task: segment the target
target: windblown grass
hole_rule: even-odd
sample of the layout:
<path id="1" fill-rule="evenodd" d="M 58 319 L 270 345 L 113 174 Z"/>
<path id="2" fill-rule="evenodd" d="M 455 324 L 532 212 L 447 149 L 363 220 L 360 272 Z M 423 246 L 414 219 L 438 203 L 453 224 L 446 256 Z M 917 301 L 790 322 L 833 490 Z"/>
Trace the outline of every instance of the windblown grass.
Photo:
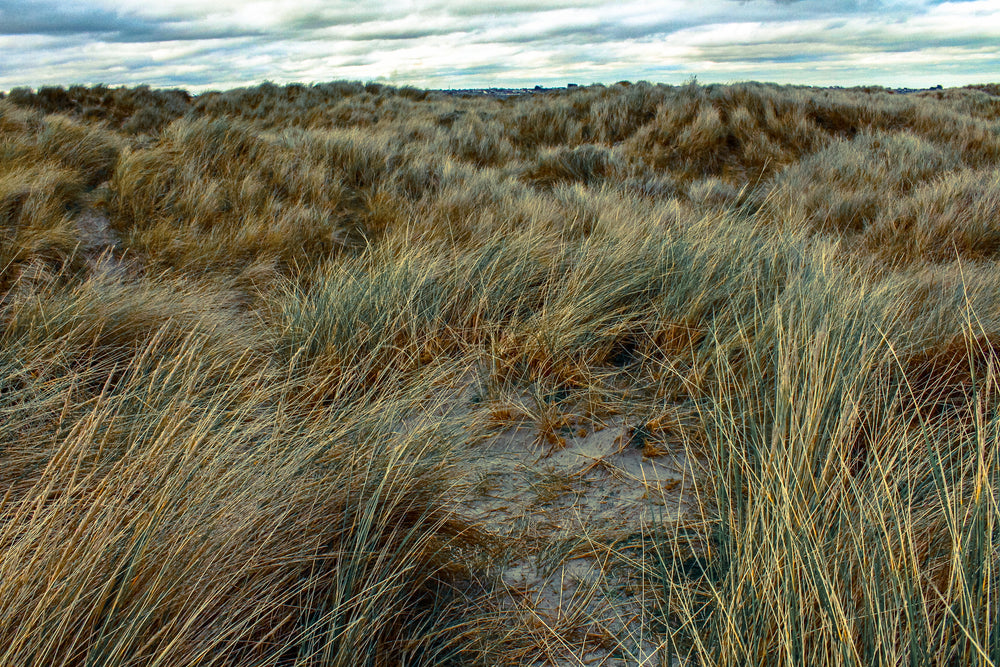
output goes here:
<path id="1" fill-rule="evenodd" d="M 698 474 L 684 483 L 683 513 L 603 545 L 635 575 L 646 607 L 641 640 L 691 664 L 1000 664 L 997 479 L 1000 204 L 1000 102 L 994 85 L 902 95 L 883 89 L 808 89 L 757 84 L 661 86 L 621 83 L 498 100 L 341 82 L 311 86 L 262 86 L 193 97 L 179 91 L 74 87 L 11 91 L 0 104 L 0 663 L 6 665 L 277 665 L 514 664 L 544 655 L 537 643 L 573 644 L 511 612 L 495 576 L 496 539 L 462 510 L 481 412 L 500 422 L 509 411 L 497 396 L 533 396 L 539 451 L 558 446 L 568 413 L 595 421 L 619 412 L 643 416 L 646 430 L 672 429 Z M 99 212 L 106 249 L 80 221 L 83 212 Z M 479 385 L 471 407 L 453 398 L 474 377 Z"/>
<path id="2" fill-rule="evenodd" d="M 701 509 L 704 523 L 696 532 L 667 536 L 650 548 L 652 568 L 661 574 L 662 600 L 672 650 L 701 664 L 994 664 L 1000 659 L 998 555 L 999 551 L 996 356 L 985 334 L 988 323 L 974 319 L 971 300 L 956 304 L 959 346 L 947 369 L 917 367 L 906 345 L 911 323 L 893 313 L 895 300 L 910 297 L 904 284 L 871 288 L 840 277 L 804 277 L 792 296 L 765 307 L 768 316 L 751 319 L 740 334 L 746 344 L 763 335 L 768 351 L 738 368 L 726 359 L 702 414 L 707 434 L 706 493 Z"/>

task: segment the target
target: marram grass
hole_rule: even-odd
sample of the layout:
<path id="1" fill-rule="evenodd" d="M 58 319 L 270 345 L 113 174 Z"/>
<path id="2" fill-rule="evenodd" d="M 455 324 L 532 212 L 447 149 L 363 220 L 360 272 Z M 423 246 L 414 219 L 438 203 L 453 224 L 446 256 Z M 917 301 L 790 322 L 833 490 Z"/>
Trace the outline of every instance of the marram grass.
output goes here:
<path id="1" fill-rule="evenodd" d="M 540 448 L 557 447 L 569 413 L 597 421 L 622 413 L 669 424 L 693 472 L 682 485 L 682 514 L 648 523 L 602 548 L 608 569 L 635 582 L 642 618 L 603 641 L 607 664 L 637 664 L 636 636 L 655 665 L 999 665 L 1000 657 L 998 457 L 1000 302 L 1000 102 L 995 85 L 902 94 L 883 89 L 619 84 L 495 99 L 336 81 L 312 86 L 263 86 L 206 94 L 96 86 L 9 91 L 0 110 L 0 665 L 442 665 L 581 664 L 577 638 L 515 611 L 495 572 L 496 555 L 511 548 L 468 513 L 470 456 L 487 416 L 503 422 L 502 396 L 528 396 Z M 453 397 L 476 385 L 464 408 Z"/>

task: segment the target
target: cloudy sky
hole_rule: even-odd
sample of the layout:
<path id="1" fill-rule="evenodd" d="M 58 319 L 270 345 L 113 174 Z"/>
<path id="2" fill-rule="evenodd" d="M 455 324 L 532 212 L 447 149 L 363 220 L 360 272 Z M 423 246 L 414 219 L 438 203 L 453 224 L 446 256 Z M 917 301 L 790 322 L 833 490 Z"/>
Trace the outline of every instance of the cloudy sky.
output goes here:
<path id="1" fill-rule="evenodd" d="M 702 82 L 753 80 L 834 85 L 874 84 L 917 87 L 1000 81 L 1000 0 L 937 1 L 927 0 L 555 0 L 362 0 L 0 0 L 0 88 L 78 83 L 139 84 L 204 90 L 260 82 L 313 82 L 347 79 L 443 88 L 458 87 L 555 85 L 632 80 L 679 83 L 695 75 Z"/>

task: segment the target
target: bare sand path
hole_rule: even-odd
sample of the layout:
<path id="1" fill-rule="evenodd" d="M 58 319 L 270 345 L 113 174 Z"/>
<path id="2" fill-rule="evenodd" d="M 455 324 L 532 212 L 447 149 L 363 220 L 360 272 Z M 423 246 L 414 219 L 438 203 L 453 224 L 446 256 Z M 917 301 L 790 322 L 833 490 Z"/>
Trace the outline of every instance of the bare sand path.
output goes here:
<path id="1" fill-rule="evenodd" d="M 554 447 L 541 436 L 537 424 L 527 418 L 519 423 L 495 423 L 489 407 L 453 404 L 453 410 L 476 412 L 469 430 L 478 435 L 470 439 L 469 495 L 462 510 L 501 545 L 495 565 L 500 590 L 505 591 L 510 612 L 522 626 L 532 627 L 538 653 L 524 665 L 588 665 L 661 667 L 664 663 L 662 636 L 654 626 L 652 601 L 643 597 L 648 587 L 637 584 L 641 567 L 628 572 L 615 545 L 648 533 L 648 529 L 660 522 L 677 520 L 685 511 L 684 491 L 692 476 L 681 444 L 642 442 L 629 419 L 618 414 L 603 421 L 586 420 L 565 425 Z"/>
<path id="2" fill-rule="evenodd" d="M 120 238 L 112 227 L 106 215 L 98 209 L 86 207 L 74 219 L 80 238 L 80 248 L 83 253 L 89 268 L 94 273 L 105 273 L 120 277 L 124 276 L 128 269 L 128 264 L 122 257 Z"/>

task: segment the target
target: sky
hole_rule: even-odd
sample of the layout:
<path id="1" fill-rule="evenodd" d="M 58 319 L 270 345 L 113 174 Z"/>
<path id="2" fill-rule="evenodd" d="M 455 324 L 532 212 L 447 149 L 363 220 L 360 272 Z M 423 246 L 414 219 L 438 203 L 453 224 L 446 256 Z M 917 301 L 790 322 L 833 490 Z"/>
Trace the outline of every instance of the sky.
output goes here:
<path id="1" fill-rule="evenodd" d="M 949 86 L 1000 81 L 1000 0 L 935 1 L 931 0 L 603 0 L 409 0 L 0 0 L 0 91 L 19 86 L 94 84 L 180 87 L 197 92 L 260 83 L 311 83 L 338 80 L 371 81 L 431 88 L 563 86 L 567 84 L 612 83 L 621 80 L 682 83 L 695 77 L 702 83 L 752 80 L 820 85 Z"/>

